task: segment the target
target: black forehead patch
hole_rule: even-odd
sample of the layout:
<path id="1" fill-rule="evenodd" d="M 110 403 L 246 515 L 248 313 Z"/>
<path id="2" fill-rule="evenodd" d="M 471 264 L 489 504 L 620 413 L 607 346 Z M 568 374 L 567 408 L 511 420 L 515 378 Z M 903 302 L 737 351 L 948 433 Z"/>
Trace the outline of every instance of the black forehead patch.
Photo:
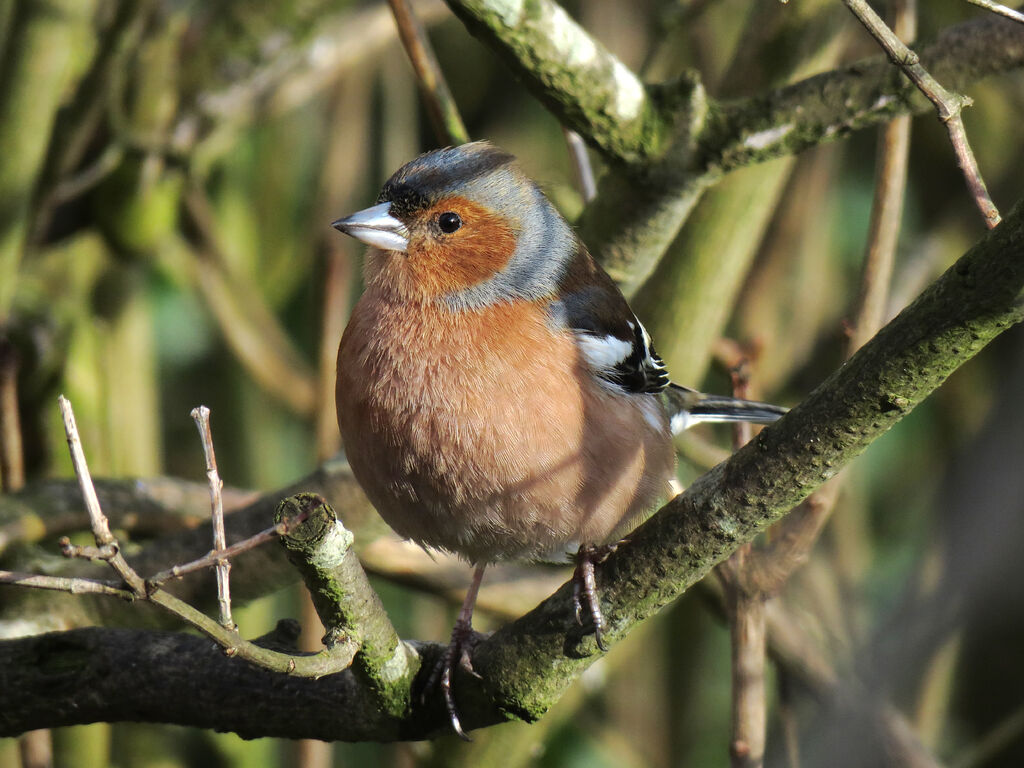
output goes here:
<path id="1" fill-rule="evenodd" d="M 394 215 L 398 216 L 407 215 L 428 207 L 439 198 L 457 191 L 460 185 L 470 180 L 482 177 L 514 161 L 514 156 L 486 142 L 476 142 L 470 144 L 430 151 L 411 161 L 397 171 L 385 184 L 378 198 L 378 203 L 391 202 Z"/>
<path id="2" fill-rule="evenodd" d="M 389 181 L 384 186 L 377 199 L 377 203 L 391 202 L 391 214 L 400 217 L 429 207 L 430 201 L 427 197 L 408 184 Z"/>

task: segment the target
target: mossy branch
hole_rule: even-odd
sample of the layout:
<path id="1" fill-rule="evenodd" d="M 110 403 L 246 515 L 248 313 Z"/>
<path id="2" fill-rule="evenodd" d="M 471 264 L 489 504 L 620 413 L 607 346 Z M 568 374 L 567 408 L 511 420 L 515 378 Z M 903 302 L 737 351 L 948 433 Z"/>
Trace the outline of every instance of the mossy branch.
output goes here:
<path id="1" fill-rule="evenodd" d="M 614 642 L 699 580 L 718 562 L 780 517 L 889 429 L 994 337 L 1024 317 L 1024 203 L 1019 203 L 999 225 L 787 416 L 700 479 L 635 532 L 598 570 L 610 642 Z M 315 682 L 273 674 L 215 654 L 203 643 L 187 636 L 117 630 L 79 630 L 0 643 L 0 664 L 6 684 L 0 690 L 0 735 L 11 735 L 32 728 L 107 720 L 140 719 L 233 730 L 243 735 L 385 740 L 427 738 L 447 725 L 440 705 L 416 706 L 401 718 L 379 713 L 373 693 L 348 671 Z M 539 718 L 598 656 L 593 638 L 576 624 L 571 607 L 571 585 L 566 584 L 538 607 L 478 645 L 473 663 L 482 680 L 461 674 L 456 689 L 465 726 L 480 727 L 513 717 L 529 720 Z M 441 649 L 440 645 L 418 645 L 425 670 Z"/>
<path id="2" fill-rule="evenodd" d="M 473 34 L 498 53 L 541 101 L 558 116 L 563 123 L 579 133 L 609 158 L 628 163 L 641 163 L 659 154 L 666 125 L 661 110 L 638 77 L 576 23 L 560 5 L 549 0 L 511 3 L 492 0 L 447 0 L 449 6 Z"/>
<path id="3" fill-rule="evenodd" d="M 586 208 L 578 224 L 583 239 L 629 297 L 651 273 L 705 189 L 730 170 L 797 153 L 809 147 L 844 136 L 854 130 L 887 122 L 897 115 L 926 112 L 930 106 L 884 57 L 822 74 L 752 98 L 718 101 L 706 97 L 701 79 L 689 72 L 674 83 L 645 85 L 551 0 L 511 3 L 494 0 L 446 0 L 470 31 L 496 52 L 551 112 L 603 154 L 610 167 L 593 202 Z M 999 19 L 988 18 L 950 27 L 920 53 L 922 61 L 937 78 L 957 89 L 986 76 L 1024 66 L 1024 28 Z"/>
<path id="4" fill-rule="evenodd" d="M 309 592 L 318 615 L 327 631 L 324 642 L 329 649 L 344 641 L 354 642 L 357 648 L 353 664 L 354 672 L 375 696 L 379 709 L 395 717 L 404 714 L 409 707 L 411 683 L 418 669 L 418 657 L 399 638 L 378 596 L 371 586 L 352 546 L 354 538 L 324 499 L 314 494 L 303 493 L 283 500 L 275 513 L 275 523 L 305 513 L 308 519 L 280 539 L 290 560 L 298 569 Z"/>

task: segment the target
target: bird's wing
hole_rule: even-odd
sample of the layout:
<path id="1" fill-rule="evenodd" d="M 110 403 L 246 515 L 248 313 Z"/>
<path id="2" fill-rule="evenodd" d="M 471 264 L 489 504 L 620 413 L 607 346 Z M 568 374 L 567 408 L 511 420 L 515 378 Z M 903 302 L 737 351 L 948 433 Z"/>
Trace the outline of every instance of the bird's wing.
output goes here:
<path id="1" fill-rule="evenodd" d="M 647 331 L 633 313 L 616 285 L 584 252 L 569 273 L 556 300 L 552 303 L 552 313 L 557 321 L 574 333 L 580 355 L 602 383 L 630 393 L 658 393 L 669 385 L 669 377 L 663 362 L 656 352 Z"/>

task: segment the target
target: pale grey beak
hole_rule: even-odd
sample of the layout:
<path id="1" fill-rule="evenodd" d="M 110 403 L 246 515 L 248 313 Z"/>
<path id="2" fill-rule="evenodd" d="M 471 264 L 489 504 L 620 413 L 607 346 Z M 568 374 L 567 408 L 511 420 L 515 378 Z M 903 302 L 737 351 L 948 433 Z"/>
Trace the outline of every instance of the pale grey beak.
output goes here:
<path id="1" fill-rule="evenodd" d="M 390 215 L 391 202 L 386 202 L 368 208 L 332 222 L 331 226 L 369 245 L 390 251 L 405 252 L 408 246 L 409 231 L 402 222 Z"/>

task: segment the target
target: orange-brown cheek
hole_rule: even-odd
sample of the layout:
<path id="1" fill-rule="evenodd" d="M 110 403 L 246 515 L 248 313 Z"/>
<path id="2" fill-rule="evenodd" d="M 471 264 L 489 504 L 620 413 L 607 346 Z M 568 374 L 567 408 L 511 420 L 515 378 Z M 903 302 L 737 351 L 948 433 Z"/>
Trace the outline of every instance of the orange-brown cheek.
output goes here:
<path id="1" fill-rule="evenodd" d="M 408 266 L 419 289 L 429 296 L 437 296 L 465 289 L 491 278 L 507 265 L 515 250 L 515 235 L 507 223 L 489 210 L 465 200 L 447 200 L 441 207 L 458 212 L 464 221 L 464 226 L 453 234 L 424 242 L 418 247 L 411 249 L 408 255 Z"/>

